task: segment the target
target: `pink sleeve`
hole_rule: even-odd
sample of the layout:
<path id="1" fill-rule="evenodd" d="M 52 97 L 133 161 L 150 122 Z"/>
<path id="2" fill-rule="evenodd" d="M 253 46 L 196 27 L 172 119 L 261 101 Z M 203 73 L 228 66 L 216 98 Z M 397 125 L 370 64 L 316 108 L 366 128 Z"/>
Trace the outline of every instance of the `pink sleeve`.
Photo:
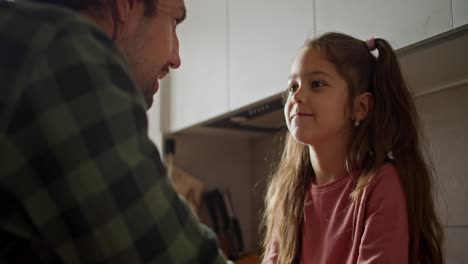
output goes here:
<path id="1" fill-rule="evenodd" d="M 406 200 L 396 168 L 392 165 L 384 165 L 381 170 L 368 198 L 366 214 L 365 228 L 361 242 L 359 252 L 358 264 L 408 264 L 409 240 L 408 221 L 407 217 Z"/>

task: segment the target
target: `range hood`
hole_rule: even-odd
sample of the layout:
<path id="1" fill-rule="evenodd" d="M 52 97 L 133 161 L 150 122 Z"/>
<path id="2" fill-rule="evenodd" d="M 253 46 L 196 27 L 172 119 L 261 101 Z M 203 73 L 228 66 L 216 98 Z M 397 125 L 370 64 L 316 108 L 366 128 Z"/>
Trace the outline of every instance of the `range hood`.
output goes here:
<path id="1" fill-rule="evenodd" d="M 466 49 L 468 45 L 468 25 L 466 25 L 400 49 L 396 51 L 404 77 L 413 94 L 417 97 L 468 84 L 467 74 L 468 68 L 468 53 Z M 207 133 L 238 134 L 250 136 L 275 133 L 286 128 L 283 111 L 283 101 L 282 94 L 277 94 L 258 102 L 207 121 L 203 123 L 179 132 L 183 133 L 198 132 Z"/>
<path id="2" fill-rule="evenodd" d="M 253 132 L 272 133 L 277 132 L 285 127 L 285 122 L 283 112 L 282 110 L 284 105 L 283 100 L 281 95 L 278 95 L 271 98 L 258 104 L 253 105 L 232 115 L 217 121 L 215 121 L 206 125 L 207 127 L 249 131 Z"/>

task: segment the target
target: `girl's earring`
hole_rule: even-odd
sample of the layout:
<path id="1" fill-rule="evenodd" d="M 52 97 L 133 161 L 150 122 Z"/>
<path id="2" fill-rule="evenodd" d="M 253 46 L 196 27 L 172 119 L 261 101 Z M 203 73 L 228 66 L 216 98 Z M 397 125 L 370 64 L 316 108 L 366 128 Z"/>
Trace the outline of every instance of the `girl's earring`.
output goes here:
<path id="1" fill-rule="evenodd" d="M 354 127 L 358 127 L 360 123 L 358 120 L 356 120 L 354 125 L 356 126 Z"/>

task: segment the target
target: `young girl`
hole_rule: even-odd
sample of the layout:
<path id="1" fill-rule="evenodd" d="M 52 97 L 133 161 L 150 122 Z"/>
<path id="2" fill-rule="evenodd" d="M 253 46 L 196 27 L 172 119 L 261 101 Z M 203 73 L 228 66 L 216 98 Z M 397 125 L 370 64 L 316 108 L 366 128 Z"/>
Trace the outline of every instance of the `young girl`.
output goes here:
<path id="1" fill-rule="evenodd" d="M 339 33 L 329 33 L 316 39 L 307 41 L 304 47 L 300 49 L 292 65 L 284 114 L 289 132 L 280 164 L 270 181 L 265 200 L 266 205 L 263 222 L 265 233 L 263 263 L 337 264 L 418 263 L 444 263 L 443 246 L 443 232 L 435 210 L 430 170 L 423 157 L 420 147 L 420 138 L 417 115 L 412 97 L 403 80 L 395 54 L 390 45 L 383 39 L 371 39 L 366 42 Z"/>

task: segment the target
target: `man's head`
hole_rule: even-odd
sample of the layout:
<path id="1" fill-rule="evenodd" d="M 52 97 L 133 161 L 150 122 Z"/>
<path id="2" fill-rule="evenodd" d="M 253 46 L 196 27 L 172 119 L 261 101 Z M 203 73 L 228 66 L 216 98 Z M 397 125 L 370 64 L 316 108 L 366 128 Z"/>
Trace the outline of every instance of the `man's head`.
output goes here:
<path id="1" fill-rule="evenodd" d="M 184 20 L 186 12 L 184 0 L 35 0 L 68 7 L 80 12 L 93 21 L 114 40 L 128 60 L 135 80 L 139 90 L 144 95 L 148 109 L 152 104 L 154 95 L 159 88 L 158 80 L 162 78 L 172 69 L 178 68 L 181 63 L 179 55 L 179 42 L 176 32 L 176 26 Z"/>

